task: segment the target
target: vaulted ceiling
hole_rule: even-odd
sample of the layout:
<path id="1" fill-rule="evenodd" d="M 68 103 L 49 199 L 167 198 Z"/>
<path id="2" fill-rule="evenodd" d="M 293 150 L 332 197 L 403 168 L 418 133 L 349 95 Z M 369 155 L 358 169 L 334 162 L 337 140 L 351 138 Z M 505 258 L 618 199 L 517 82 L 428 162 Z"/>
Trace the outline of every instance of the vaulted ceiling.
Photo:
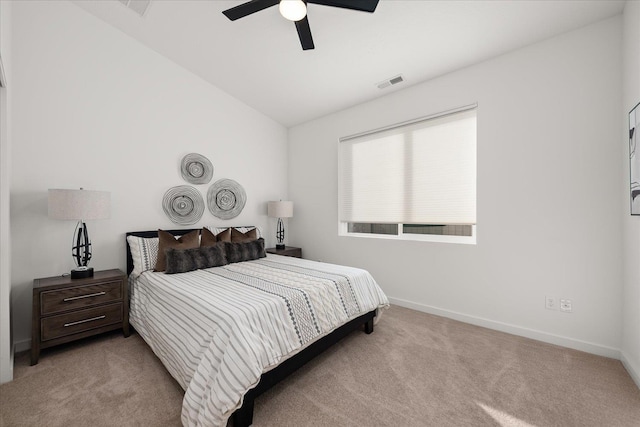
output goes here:
<path id="1" fill-rule="evenodd" d="M 316 49 L 303 51 L 293 23 L 281 17 L 276 6 L 232 22 L 223 15 L 222 11 L 242 3 L 237 0 L 152 0 L 144 16 L 140 16 L 117 0 L 74 0 L 75 4 L 252 107 L 288 127 L 352 106 L 545 39 L 621 13 L 625 1 L 572 0 L 448 1 L 413 0 L 381 0 L 374 14 L 312 4 L 308 4 L 308 16 Z M 378 89 L 378 83 L 401 74 L 405 82 L 383 89 Z"/>

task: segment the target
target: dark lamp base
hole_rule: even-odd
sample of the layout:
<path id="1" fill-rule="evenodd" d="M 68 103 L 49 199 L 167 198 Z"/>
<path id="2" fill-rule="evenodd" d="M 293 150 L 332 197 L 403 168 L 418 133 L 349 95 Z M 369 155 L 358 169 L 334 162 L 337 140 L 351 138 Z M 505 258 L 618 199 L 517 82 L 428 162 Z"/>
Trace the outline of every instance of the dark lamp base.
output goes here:
<path id="1" fill-rule="evenodd" d="M 285 250 L 286 246 L 283 244 L 276 244 L 276 249 L 281 250 Z"/>
<path id="2" fill-rule="evenodd" d="M 71 270 L 71 279 L 79 279 L 93 277 L 94 273 L 94 269 L 92 268 L 84 268 L 82 269 L 75 269 Z"/>

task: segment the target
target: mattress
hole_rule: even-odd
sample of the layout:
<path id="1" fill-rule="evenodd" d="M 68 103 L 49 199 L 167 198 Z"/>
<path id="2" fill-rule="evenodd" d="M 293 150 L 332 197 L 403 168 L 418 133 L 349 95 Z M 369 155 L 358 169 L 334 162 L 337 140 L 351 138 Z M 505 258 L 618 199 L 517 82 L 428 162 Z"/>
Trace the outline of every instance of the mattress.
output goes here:
<path id="1" fill-rule="evenodd" d="M 258 383 L 262 374 L 350 320 L 370 311 L 388 307 L 388 299 L 369 273 L 365 270 L 295 258 L 268 254 L 266 258 L 173 275 L 150 271 L 130 279 L 130 322 L 185 391 L 182 410 L 182 421 L 185 426 L 225 426 L 230 415 L 241 406 L 244 394 Z"/>

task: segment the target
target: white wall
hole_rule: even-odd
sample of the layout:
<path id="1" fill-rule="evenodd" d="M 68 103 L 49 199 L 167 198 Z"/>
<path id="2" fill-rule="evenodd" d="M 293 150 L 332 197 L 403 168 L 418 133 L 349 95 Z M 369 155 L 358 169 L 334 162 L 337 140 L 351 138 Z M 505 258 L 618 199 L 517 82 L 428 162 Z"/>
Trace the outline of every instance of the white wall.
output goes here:
<path id="1" fill-rule="evenodd" d="M 9 88 L 0 88 L 0 384 L 9 381 L 13 378 L 13 355 L 10 314 L 11 310 L 10 251 L 10 158 L 11 154 L 10 145 L 10 123 L 9 116 L 10 92 Z M 11 68 L 10 35 L 11 2 L 0 2 L 0 54 L 5 72 L 5 76 L 9 81 Z"/>
<path id="2" fill-rule="evenodd" d="M 161 202 L 164 192 L 172 186 L 186 184 L 179 172 L 180 159 L 189 152 L 201 153 L 211 160 L 215 168 L 213 180 L 230 177 L 245 187 L 248 201 L 241 215 L 230 221 L 218 220 L 206 210 L 202 220 L 192 227 L 207 225 L 257 225 L 266 231 L 271 224 L 266 215 L 266 201 L 287 197 L 287 133 L 284 127 L 243 104 L 67 1 L 31 1 L 13 3 L 13 157 L 11 185 L 12 276 L 14 336 L 23 349 L 30 340 L 32 279 L 66 273 L 74 266 L 69 252 L 75 223 L 53 220 L 47 218 L 47 188 L 80 188 L 111 191 L 111 219 L 87 223 L 93 243 L 92 266 L 98 269 L 125 268 L 125 231 L 180 227 L 169 221 L 162 211 Z M 199 185 L 198 189 L 205 195 L 209 185 Z"/>
<path id="3" fill-rule="evenodd" d="M 622 146 L 613 142 L 623 138 L 620 126 L 621 84 L 621 20 L 619 16 L 470 67 L 290 129 L 289 134 L 289 196 L 296 204 L 296 215 L 290 222 L 290 244 L 302 247 L 306 257 L 367 268 L 395 303 L 603 355 L 618 357 L 621 340 L 622 276 L 620 164 Z M 474 103 L 478 102 L 478 242 L 475 246 L 343 237 L 337 236 L 337 144 L 340 137 Z M 573 300 L 573 314 L 544 309 L 545 294 Z"/>
<path id="4" fill-rule="evenodd" d="M 624 12 L 623 64 L 623 120 L 622 127 L 624 131 L 623 138 L 623 172 L 622 176 L 624 193 L 623 198 L 622 226 L 623 232 L 623 279 L 624 283 L 623 296 L 623 321 L 622 360 L 628 370 L 634 378 L 636 383 L 640 388 L 640 216 L 630 216 L 629 211 L 629 170 L 628 123 L 627 114 L 640 100 L 640 2 L 634 1 L 626 1 Z"/>

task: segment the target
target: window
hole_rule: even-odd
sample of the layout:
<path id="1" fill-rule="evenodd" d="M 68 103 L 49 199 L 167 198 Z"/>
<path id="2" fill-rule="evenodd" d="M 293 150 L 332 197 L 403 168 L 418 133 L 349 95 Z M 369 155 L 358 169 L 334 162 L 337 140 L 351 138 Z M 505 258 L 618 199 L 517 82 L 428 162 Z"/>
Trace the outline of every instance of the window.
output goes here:
<path id="1" fill-rule="evenodd" d="M 475 243 L 476 205 L 476 106 L 472 106 L 340 139 L 339 149 L 339 234 L 414 240 L 428 240 Z"/>

